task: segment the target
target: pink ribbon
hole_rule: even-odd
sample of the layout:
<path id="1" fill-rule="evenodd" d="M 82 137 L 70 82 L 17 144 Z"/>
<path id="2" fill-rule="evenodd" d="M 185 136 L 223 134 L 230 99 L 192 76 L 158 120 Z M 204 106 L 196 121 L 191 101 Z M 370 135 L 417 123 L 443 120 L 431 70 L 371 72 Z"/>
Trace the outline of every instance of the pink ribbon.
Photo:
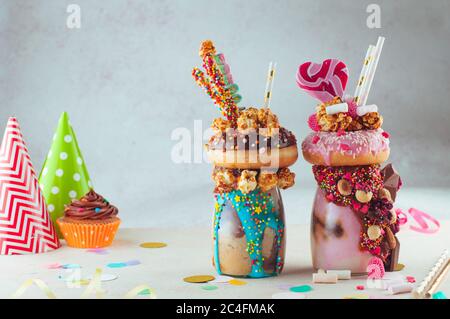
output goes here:
<path id="1" fill-rule="evenodd" d="M 412 225 L 411 224 L 410 229 L 421 233 L 430 234 L 436 233 L 439 229 L 440 228 L 440 224 L 438 220 L 426 213 L 415 208 L 411 208 L 407 211 L 417 223 L 420 227 L 419 227 Z M 437 227 L 435 228 L 431 228 L 427 222 L 427 219 Z"/>

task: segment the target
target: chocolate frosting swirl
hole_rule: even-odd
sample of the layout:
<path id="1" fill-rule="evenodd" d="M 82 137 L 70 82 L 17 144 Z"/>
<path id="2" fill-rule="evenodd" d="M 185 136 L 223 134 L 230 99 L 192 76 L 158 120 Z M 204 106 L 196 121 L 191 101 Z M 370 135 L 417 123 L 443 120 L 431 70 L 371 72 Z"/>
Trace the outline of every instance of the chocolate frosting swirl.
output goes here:
<path id="1" fill-rule="evenodd" d="M 64 211 L 65 217 L 81 220 L 101 220 L 110 218 L 115 217 L 118 213 L 118 209 L 112 205 L 100 195 L 96 193 L 92 188 L 88 193 L 78 200 L 73 200 L 71 204 L 66 206 Z"/>

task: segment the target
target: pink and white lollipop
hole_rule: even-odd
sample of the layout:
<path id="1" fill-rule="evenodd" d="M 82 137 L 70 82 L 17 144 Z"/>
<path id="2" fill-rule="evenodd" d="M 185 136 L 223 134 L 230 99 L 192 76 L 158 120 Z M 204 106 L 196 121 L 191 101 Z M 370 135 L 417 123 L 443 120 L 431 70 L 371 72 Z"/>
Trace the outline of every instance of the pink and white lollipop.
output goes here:
<path id="1" fill-rule="evenodd" d="M 371 279 L 381 279 L 383 278 L 385 274 L 385 270 L 383 261 L 380 258 L 376 257 L 372 257 L 369 261 L 366 270 L 368 274 L 368 278 Z"/>

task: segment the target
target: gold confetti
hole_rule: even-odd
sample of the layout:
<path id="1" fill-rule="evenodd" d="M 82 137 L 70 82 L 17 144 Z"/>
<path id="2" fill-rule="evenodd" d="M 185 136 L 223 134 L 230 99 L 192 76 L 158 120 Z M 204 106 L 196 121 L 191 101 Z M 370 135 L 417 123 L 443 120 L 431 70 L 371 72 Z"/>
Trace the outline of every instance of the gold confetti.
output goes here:
<path id="1" fill-rule="evenodd" d="M 369 296 L 365 294 L 353 294 L 355 295 L 351 295 L 343 297 L 343 299 L 369 299 Z"/>
<path id="2" fill-rule="evenodd" d="M 145 248 L 162 248 L 167 246 L 167 244 L 162 242 L 145 242 L 140 244 L 140 247 Z"/>
<path id="3" fill-rule="evenodd" d="M 400 271 L 404 269 L 405 265 L 400 263 L 399 262 L 396 266 L 395 264 L 394 271 Z"/>
<path id="4" fill-rule="evenodd" d="M 232 279 L 227 282 L 232 285 L 239 286 L 240 286 L 248 284 L 244 281 L 236 279 Z"/>
<path id="5" fill-rule="evenodd" d="M 194 276 L 186 277 L 183 279 L 185 282 L 192 283 L 205 283 L 211 281 L 215 279 L 215 277 L 210 275 L 196 275 Z"/>

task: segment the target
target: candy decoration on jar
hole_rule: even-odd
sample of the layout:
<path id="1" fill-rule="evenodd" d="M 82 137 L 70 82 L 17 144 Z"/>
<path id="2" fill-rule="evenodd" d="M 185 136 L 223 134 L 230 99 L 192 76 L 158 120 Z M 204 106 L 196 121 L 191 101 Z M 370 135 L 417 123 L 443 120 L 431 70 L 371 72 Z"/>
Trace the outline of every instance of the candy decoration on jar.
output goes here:
<path id="1" fill-rule="evenodd" d="M 391 164 L 381 170 L 381 164 L 387 160 L 390 152 L 389 141 L 389 134 L 382 129 L 383 117 L 379 114 L 377 105 L 365 105 L 379 59 L 384 38 L 380 38 L 376 46 L 369 47 L 354 97 L 346 97 L 345 90 L 347 79 L 347 69 L 342 61 L 327 59 L 320 65 L 309 62 L 300 65 L 297 74 L 297 82 L 299 87 L 320 101 L 314 116 L 308 119 L 308 124 L 313 131 L 302 142 L 302 152 L 305 159 L 313 165 L 313 171 L 318 187 L 313 207 L 311 233 L 313 264 L 316 269 L 348 269 L 355 273 L 366 273 L 369 262 L 373 262 L 373 257 L 382 262 L 387 270 L 392 271 L 397 263 L 400 244 L 396 236 L 400 226 L 393 204 L 402 183 L 400 177 Z"/>
<path id="2" fill-rule="evenodd" d="M 232 80 L 229 67 L 222 55 L 217 55 L 213 43 L 205 40 L 201 45 L 200 52 L 205 72 L 195 67 L 192 74 L 198 85 L 204 89 L 221 111 L 224 118 L 217 118 L 213 120 L 212 126 L 214 133 L 205 147 L 209 159 L 214 165 L 212 177 L 215 184 L 214 193 L 215 203 L 213 229 L 213 264 L 218 274 L 258 278 L 276 275 L 282 271 L 285 255 L 285 228 L 283 203 L 281 198 L 280 189 L 286 189 L 294 185 L 296 175 L 287 168 L 298 159 L 297 143 L 294 134 L 280 125 L 277 116 L 269 109 L 275 67 L 271 65 L 264 102 L 266 107 L 260 108 L 251 107 L 237 108 L 236 103 L 241 99 L 236 97 L 237 88 Z"/>

